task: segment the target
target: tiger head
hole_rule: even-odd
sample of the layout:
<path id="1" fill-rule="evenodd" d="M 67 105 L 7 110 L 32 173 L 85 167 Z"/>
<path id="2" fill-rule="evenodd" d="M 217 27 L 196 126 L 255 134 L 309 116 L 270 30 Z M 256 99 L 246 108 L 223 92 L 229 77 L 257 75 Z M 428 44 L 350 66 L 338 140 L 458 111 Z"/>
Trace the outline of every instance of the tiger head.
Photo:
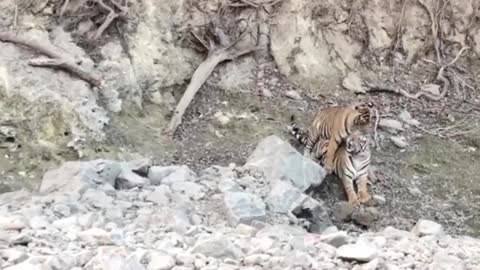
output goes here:
<path id="1" fill-rule="evenodd" d="M 346 151 L 350 154 L 358 154 L 366 151 L 369 143 L 368 138 L 358 130 L 356 130 L 346 138 Z"/>
<path id="2" fill-rule="evenodd" d="M 355 119 L 354 124 L 357 125 L 362 126 L 367 125 L 370 123 L 371 115 L 371 110 L 369 110 L 375 106 L 372 102 L 358 102 L 353 105 L 354 110 L 355 110 L 358 115 Z"/>

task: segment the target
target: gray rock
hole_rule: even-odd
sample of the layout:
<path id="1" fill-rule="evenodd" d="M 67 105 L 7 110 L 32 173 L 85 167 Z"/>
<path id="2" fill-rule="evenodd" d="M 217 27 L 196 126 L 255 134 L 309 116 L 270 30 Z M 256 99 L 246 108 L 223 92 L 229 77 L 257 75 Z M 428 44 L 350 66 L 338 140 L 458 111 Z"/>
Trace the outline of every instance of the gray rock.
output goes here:
<path id="1" fill-rule="evenodd" d="M 24 261 L 28 258 L 28 256 L 24 251 L 12 248 L 8 248 L 10 249 L 4 249 L 0 250 L 0 258 L 2 258 L 8 261 L 9 263 L 16 264 L 20 263 Z"/>
<path id="2" fill-rule="evenodd" d="M 66 217 L 67 217 L 71 215 L 71 211 L 69 206 L 64 204 L 58 203 L 60 204 L 57 204 L 53 205 L 52 209 L 55 215 L 56 214 L 57 216 Z"/>
<path id="3" fill-rule="evenodd" d="M 420 124 L 421 123 L 417 120 L 412 118 L 411 114 L 408 111 L 404 110 L 400 112 L 399 116 L 400 120 L 409 125 L 414 126 L 419 126 Z"/>
<path id="4" fill-rule="evenodd" d="M 172 192 L 170 188 L 166 185 L 160 185 L 156 187 L 155 187 L 154 191 L 150 192 L 145 198 L 146 202 L 147 201 L 153 202 L 161 206 L 166 206 L 169 204 L 172 197 Z"/>
<path id="5" fill-rule="evenodd" d="M 303 156 L 294 148 L 288 143 L 280 139 L 279 137 L 272 135 L 264 139 L 259 143 L 254 151 L 248 158 L 245 166 L 250 166 L 258 168 L 263 172 L 268 181 L 272 182 L 281 179 L 285 179 L 289 181 L 303 192 L 311 186 L 315 186 L 320 185 L 325 177 L 325 170 L 312 160 Z"/>
<path id="6" fill-rule="evenodd" d="M 102 178 L 102 171 L 109 163 L 103 160 L 94 160 L 89 162 L 72 161 L 66 162 L 60 167 L 56 169 L 48 171 L 43 176 L 39 191 L 42 193 L 49 193 L 56 191 L 66 193 L 81 193 L 93 185 L 103 183 L 107 181 L 111 181 L 111 179 L 106 179 Z M 109 184 L 114 184 L 114 182 Z"/>
<path id="7" fill-rule="evenodd" d="M 52 222 L 52 226 L 53 226 L 59 229 L 67 229 L 78 225 L 78 217 L 74 216 L 70 216 L 72 217 L 69 217 L 58 219 Z"/>
<path id="8" fill-rule="evenodd" d="M 152 252 L 151 254 L 150 252 L 150 261 L 147 267 L 147 270 L 169 270 L 173 268 L 175 266 L 176 262 L 174 258 L 168 255 L 156 252 Z"/>
<path id="9" fill-rule="evenodd" d="M 227 212 L 228 220 L 231 226 L 235 226 L 240 223 L 250 225 L 254 221 L 261 221 L 265 220 L 266 211 L 265 210 L 266 205 L 259 197 L 253 194 L 248 193 L 244 192 L 227 192 L 224 196 L 224 202 Z"/>
<path id="10" fill-rule="evenodd" d="M 279 213 L 288 213 L 301 205 L 305 196 L 298 188 L 294 187 L 291 183 L 284 181 L 277 180 L 279 181 L 274 182 L 271 191 L 267 197 L 265 201 L 271 211 Z"/>
<path id="11" fill-rule="evenodd" d="M 146 186 L 150 184 L 150 180 L 139 175 L 131 170 L 129 165 L 128 167 L 127 163 L 122 165 L 120 174 L 116 177 L 115 182 L 115 188 L 118 189 L 130 189 L 136 187 L 142 187 Z"/>
<path id="12" fill-rule="evenodd" d="M 159 207 L 154 210 L 150 212 L 142 213 L 138 213 L 138 217 L 136 218 L 135 223 L 140 227 L 147 229 L 151 227 L 157 227 L 161 225 L 168 228 L 172 229 L 180 233 L 185 233 L 191 225 L 190 220 L 185 208 L 174 208 L 168 206 L 164 207 Z"/>
<path id="13" fill-rule="evenodd" d="M 442 225 L 432 221 L 424 219 L 419 219 L 411 232 L 420 237 L 427 236 L 442 236 L 444 235 L 444 231 Z"/>
<path id="14" fill-rule="evenodd" d="M 149 170 L 148 174 L 148 178 L 151 182 L 151 184 L 156 185 L 164 184 L 169 185 L 174 182 L 182 182 L 195 181 L 197 175 L 186 166 L 182 165 L 183 166 L 168 166 L 164 167 L 158 166 L 152 166 Z"/>
<path id="15" fill-rule="evenodd" d="M 47 227 L 51 224 L 50 223 L 47 218 L 48 217 L 42 216 L 35 216 L 31 218 L 29 222 L 30 227 L 35 230 L 48 228 Z"/>
<path id="16" fill-rule="evenodd" d="M 89 228 L 93 225 L 94 221 L 98 219 L 98 214 L 96 213 L 88 212 L 78 217 L 78 224 L 84 228 L 84 229 L 88 229 Z"/>
<path id="17" fill-rule="evenodd" d="M 302 99 L 301 95 L 296 91 L 294 90 L 290 90 L 286 92 L 285 95 L 286 96 L 292 99 L 296 100 L 300 100 Z"/>
<path id="18" fill-rule="evenodd" d="M 405 137 L 401 136 L 391 136 L 390 139 L 394 145 L 398 147 L 399 148 L 403 149 L 407 147 L 408 147 L 409 143 L 406 141 Z"/>
<path id="19" fill-rule="evenodd" d="M 104 215 L 107 220 L 109 220 L 118 224 L 123 224 L 124 218 L 123 212 L 121 208 L 114 206 L 105 209 L 105 213 Z"/>
<path id="20" fill-rule="evenodd" d="M 339 231 L 337 227 L 333 225 L 331 226 L 330 226 L 325 229 L 321 232 L 322 235 L 326 235 L 338 232 Z"/>
<path id="21" fill-rule="evenodd" d="M 99 247 L 98 250 L 97 255 L 90 260 L 84 267 L 83 269 L 90 270 L 108 270 L 112 269 L 127 270 L 145 270 L 144 266 L 139 263 L 131 256 L 129 254 L 125 247 Z"/>
<path id="22" fill-rule="evenodd" d="M 376 258 L 378 254 L 378 251 L 373 247 L 368 245 L 358 244 L 349 244 L 347 245 L 343 245 L 337 249 L 337 256 L 342 259 L 348 261 L 368 262 Z"/>
<path id="23" fill-rule="evenodd" d="M 361 208 L 356 211 L 352 214 L 352 220 L 358 224 L 368 227 L 371 227 L 374 223 L 379 218 L 379 214 L 377 209 L 373 207 L 368 207 L 366 208 Z"/>
<path id="24" fill-rule="evenodd" d="M 28 222 L 25 217 L 16 215 L 6 216 L 0 215 L 0 230 L 21 230 L 27 227 L 28 223 Z"/>
<path id="25" fill-rule="evenodd" d="M 172 191 L 186 195 L 189 198 L 194 200 L 198 200 L 202 199 L 205 195 L 205 191 L 206 191 L 205 187 L 199 184 L 191 182 L 175 182 L 170 185 Z"/>
<path id="26" fill-rule="evenodd" d="M 429 269 L 442 270 L 448 270 L 452 269 L 459 270 L 463 270 L 467 269 L 464 262 L 459 258 L 450 254 L 446 251 L 438 251 L 433 257 L 433 262 L 430 264 Z"/>
<path id="27" fill-rule="evenodd" d="M 333 246 L 337 248 L 343 245 L 348 244 L 348 236 L 346 232 L 342 231 L 336 231 L 338 232 L 328 233 L 329 234 L 322 233 L 321 237 L 320 235 L 320 240 Z"/>
<path id="28" fill-rule="evenodd" d="M 82 196 L 82 201 L 93 207 L 103 209 L 110 207 L 111 207 L 113 200 L 113 198 L 105 194 L 105 192 L 95 189 L 89 189 L 85 191 L 85 192 Z"/>
<path id="29" fill-rule="evenodd" d="M 223 193 L 231 191 L 230 192 L 244 191 L 243 190 L 243 188 L 237 183 L 234 180 L 230 179 L 224 179 L 219 182 L 217 187 L 219 191 Z"/>
<path id="30" fill-rule="evenodd" d="M 93 246 L 106 245 L 112 244 L 112 240 L 110 234 L 107 232 L 101 229 L 97 228 L 93 228 L 86 230 L 79 233 L 79 239 Z"/>
<path id="31" fill-rule="evenodd" d="M 393 134 L 395 134 L 399 132 L 404 130 L 403 127 L 402 123 L 400 121 L 392 119 L 381 119 L 378 124 L 379 127 Z"/>
<path id="32" fill-rule="evenodd" d="M 195 254 L 196 253 L 200 253 L 208 257 L 221 258 L 238 258 L 243 256 L 242 252 L 236 247 L 234 245 L 231 241 L 227 240 L 224 236 L 214 236 L 204 239 L 199 239 L 193 248 L 192 247 L 191 253 Z"/>
<path id="33" fill-rule="evenodd" d="M 10 238 L 9 240 L 11 245 L 26 245 L 33 241 L 32 240 L 31 236 L 25 232 L 21 232 L 21 233 L 15 235 L 11 237 Z"/>
<path id="34" fill-rule="evenodd" d="M 6 267 L 7 268 L 2 268 L 2 270 L 43 270 L 43 269 L 40 264 L 30 261 L 29 262 L 28 260 L 21 263 Z"/>
<path id="35" fill-rule="evenodd" d="M 0 205 L 4 205 L 11 204 L 9 205 L 16 204 L 31 198 L 32 194 L 26 190 L 24 189 L 23 189 L 15 191 L 7 192 L 0 194 Z"/>
<path id="36" fill-rule="evenodd" d="M 342 82 L 342 86 L 346 89 L 351 91 L 355 93 L 365 93 L 367 89 L 363 86 L 363 82 L 360 75 L 356 72 L 349 72 Z"/>
<path id="37" fill-rule="evenodd" d="M 95 164 L 96 171 L 100 178 L 106 183 L 111 184 L 109 185 L 113 187 L 115 186 L 116 178 L 121 174 L 122 170 L 122 168 L 121 163 L 115 161 L 107 160 L 98 160 L 98 164 Z"/>
<path id="38" fill-rule="evenodd" d="M 348 221 L 350 220 L 355 209 L 349 203 L 345 201 L 341 201 L 334 204 L 333 209 L 333 214 L 336 220 L 339 221 Z"/>
<path id="39" fill-rule="evenodd" d="M 385 205 L 386 203 L 386 198 L 384 196 L 376 194 L 374 194 L 373 197 L 373 201 L 374 201 L 376 205 Z"/>

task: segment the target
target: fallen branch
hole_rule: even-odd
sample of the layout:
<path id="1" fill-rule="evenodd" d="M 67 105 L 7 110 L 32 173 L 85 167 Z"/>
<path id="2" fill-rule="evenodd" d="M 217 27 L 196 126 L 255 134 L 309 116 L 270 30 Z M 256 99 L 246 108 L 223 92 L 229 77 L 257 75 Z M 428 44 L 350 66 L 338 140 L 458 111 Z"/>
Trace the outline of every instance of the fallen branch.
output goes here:
<path id="1" fill-rule="evenodd" d="M 82 69 L 72 57 L 61 52 L 61 50 L 48 42 L 44 42 L 34 39 L 29 39 L 6 32 L 0 32 L 0 41 L 12 43 L 19 45 L 25 46 L 51 58 L 52 59 L 34 59 L 29 61 L 29 64 L 33 66 L 41 66 L 61 68 L 69 72 L 79 78 L 87 82 L 92 86 L 101 87 L 102 83 L 100 78 Z"/>
<path id="2" fill-rule="evenodd" d="M 163 132 L 172 137 L 178 127 L 182 122 L 182 118 L 187 108 L 193 99 L 195 95 L 211 74 L 217 65 L 224 61 L 234 59 L 242 55 L 255 51 L 256 47 L 252 47 L 240 51 L 224 50 L 220 50 L 216 52 L 209 55 L 198 67 L 195 71 L 187 88 L 176 108 L 173 116 L 170 122 L 168 128 Z"/>

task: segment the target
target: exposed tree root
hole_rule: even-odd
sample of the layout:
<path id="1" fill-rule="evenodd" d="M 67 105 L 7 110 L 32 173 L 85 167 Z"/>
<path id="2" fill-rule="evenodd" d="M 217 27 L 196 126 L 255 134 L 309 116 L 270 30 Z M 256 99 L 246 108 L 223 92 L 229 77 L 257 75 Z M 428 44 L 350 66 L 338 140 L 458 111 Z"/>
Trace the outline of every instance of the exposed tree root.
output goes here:
<path id="1" fill-rule="evenodd" d="M 172 137 L 177 128 L 182 122 L 182 118 L 188 106 L 192 101 L 194 96 L 205 82 L 218 64 L 224 61 L 234 59 L 242 55 L 247 54 L 254 51 L 256 48 L 248 48 L 241 51 L 220 50 L 209 55 L 206 60 L 201 63 L 195 71 L 187 88 L 176 108 L 173 116 L 165 133 Z"/>
<path id="2" fill-rule="evenodd" d="M 196 94 L 211 74 L 217 65 L 226 60 L 232 60 L 241 56 L 255 51 L 264 50 L 268 41 L 268 35 L 266 40 L 261 36 L 265 30 L 266 16 L 264 12 L 267 12 L 271 6 L 282 0 L 268 1 L 238 0 L 230 0 L 224 5 L 220 7 L 217 14 L 207 14 L 210 18 L 210 23 L 205 32 L 203 37 L 196 31 L 192 29 L 191 33 L 196 40 L 208 53 L 207 57 L 199 66 L 195 71 L 187 88 L 176 108 L 168 126 L 164 131 L 165 135 L 173 136 L 178 127 L 182 122 L 182 118 L 186 110 Z M 247 20 L 236 17 L 234 11 L 240 8 L 250 8 L 262 9 L 262 11 L 257 13 L 257 19 L 261 22 L 257 22 L 256 34 L 257 38 L 251 38 L 255 32 L 248 24 Z M 264 53 L 260 55 L 264 56 Z"/>
<path id="3" fill-rule="evenodd" d="M 403 89 L 398 88 L 394 88 L 386 86 L 381 86 L 376 84 L 368 83 L 370 82 L 365 82 L 368 88 L 367 92 L 388 92 L 397 94 L 401 95 L 410 99 L 418 99 L 423 96 L 431 100 L 438 101 L 445 97 L 450 83 L 449 83 L 448 79 L 444 77 L 444 72 L 446 68 L 452 65 L 459 59 L 461 55 L 464 51 L 469 49 L 469 47 L 463 47 L 461 49 L 453 60 L 446 64 L 441 66 L 438 72 L 436 79 L 442 81 L 443 84 L 441 93 L 439 95 L 435 95 L 424 91 L 420 91 L 415 94 L 412 94 L 407 91 Z"/>
<path id="4" fill-rule="evenodd" d="M 74 58 L 69 55 L 62 53 L 60 49 L 48 42 L 44 42 L 39 40 L 26 38 L 7 32 L 0 32 L 0 41 L 4 42 L 8 42 L 27 47 L 51 58 L 49 59 L 44 58 L 38 59 L 33 59 L 29 61 L 29 64 L 33 66 L 43 66 L 47 67 L 60 68 L 69 72 L 75 76 L 87 82 L 92 86 L 101 87 L 102 83 L 100 78 L 82 69 L 77 63 Z"/>
<path id="5" fill-rule="evenodd" d="M 124 0 L 90 0 L 84 2 L 82 9 L 84 10 L 88 10 L 88 12 L 76 12 L 85 14 L 83 15 L 72 15 L 75 16 L 82 16 L 86 18 L 94 18 L 99 15 L 103 16 L 97 21 L 100 25 L 95 31 L 88 33 L 88 38 L 93 41 L 98 39 L 110 25 L 114 22 L 119 18 L 126 16 L 129 10 L 128 5 L 128 1 Z M 70 5 L 75 5 L 69 0 L 64 0 L 62 5 L 59 8 L 58 13 L 60 18 L 63 18 Z"/>

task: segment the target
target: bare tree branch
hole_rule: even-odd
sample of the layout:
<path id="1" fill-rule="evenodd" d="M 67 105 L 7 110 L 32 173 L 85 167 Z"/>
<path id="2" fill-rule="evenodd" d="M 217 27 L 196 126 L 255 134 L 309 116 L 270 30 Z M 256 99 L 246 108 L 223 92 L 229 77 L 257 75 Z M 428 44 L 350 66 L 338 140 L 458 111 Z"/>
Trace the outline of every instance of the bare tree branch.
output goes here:
<path id="1" fill-rule="evenodd" d="M 77 64 L 74 58 L 66 54 L 62 53 L 60 49 L 48 42 L 44 42 L 34 39 L 29 39 L 6 32 L 0 32 L 0 41 L 13 43 L 27 47 L 53 59 L 38 59 L 32 60 L 28 63 L 33 66 L 45 66 L 62 68 L 67 71 L 94 86 L 101 87 L 102 83 L 100 78 L 84 70 L 79 66 Z"/>

